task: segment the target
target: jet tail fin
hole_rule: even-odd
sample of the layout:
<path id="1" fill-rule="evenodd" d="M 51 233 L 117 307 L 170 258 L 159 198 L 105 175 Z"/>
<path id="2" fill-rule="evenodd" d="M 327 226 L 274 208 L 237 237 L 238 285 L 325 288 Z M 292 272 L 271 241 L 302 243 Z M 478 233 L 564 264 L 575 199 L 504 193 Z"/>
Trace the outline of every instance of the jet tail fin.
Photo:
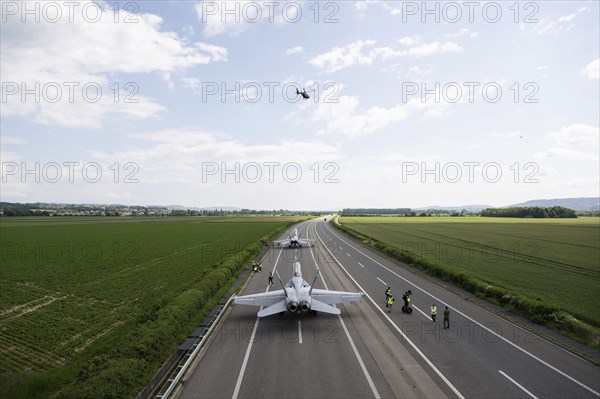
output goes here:
<path id="1" fill-rule="evenodd" d="M 309 296 L 312 295 L 312 292 L 315 285 L 316 281 L 319 276 L 320 272 L 320 270 L 317 270 L 317 272 L 313 281 L 311 285 L 311 287 L 309 291 Z"/>
<path id="2" fill-rule="evenodd" d="M 285 291 L 285 288 L 283 283 L 278 272 L 276 271 L 275 270 L 278 279 L 281 285 L 284 290 L 284 292 L 287 298 L 287 291 Z"/>

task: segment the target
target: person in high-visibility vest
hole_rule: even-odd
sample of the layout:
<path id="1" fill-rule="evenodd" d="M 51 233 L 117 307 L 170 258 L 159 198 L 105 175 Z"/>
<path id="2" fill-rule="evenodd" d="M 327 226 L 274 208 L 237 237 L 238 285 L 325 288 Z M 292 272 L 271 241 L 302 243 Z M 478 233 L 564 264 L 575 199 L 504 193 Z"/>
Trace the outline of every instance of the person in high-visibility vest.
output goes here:
<path id="1" fill-rule="evenodd" d="M 437 308 L 435 304 L 434 303 L 431 307 L 431 317 L 434 323 L 436 322 Z"/>
<path id="2" fill-rule="evenodd" d="M 386 307 L 388 307 L 387 301 L 388 299 L 391 295 L 391 287 L 388 287 L 386 291 L 385 290 L 386 300 Z"/>
<path id="3" fill-rule="evenodd" d="M 388 307 L 389 308 L 388 313 L 391 313 L 391 309 L 394 302 L 394 298 L 393 295 L 390 294 L 387 299 L 387 302 L 386 307 Z"/>
<path id="4" fill-rule="evenodd" d="M 413 291 L 409 290 L 405 292 L 402 299 L 404 300 L 405 304 L 405 308 L 407 308 L 409 307 L 411 298 L 412 292 Z"/>

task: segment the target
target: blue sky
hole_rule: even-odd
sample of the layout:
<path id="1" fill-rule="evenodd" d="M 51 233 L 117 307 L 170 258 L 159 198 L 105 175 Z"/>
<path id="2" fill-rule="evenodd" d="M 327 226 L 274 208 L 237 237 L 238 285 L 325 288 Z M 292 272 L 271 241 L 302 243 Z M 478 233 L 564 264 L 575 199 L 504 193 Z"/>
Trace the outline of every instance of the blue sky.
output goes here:
<path id="1" fill-rule="evenodd" d="M 599 5 L 598 1 L 480 2 L 427 2 L 346 1 L 342 2 L 219 2 L 169 1 L 135 2 L 27 2 L 2 1 L 1 49 L 2 111 L 1 119 L 2 201 L 229 206 L 259 209 L 340 209 L 344 207 L 409 207 L 476 204 L 503 205 L 539 198 L 599 196 L 599 99 Z M 304 87 L 312 98 L 305 100 L 295 94 L 295 87 Z"/>

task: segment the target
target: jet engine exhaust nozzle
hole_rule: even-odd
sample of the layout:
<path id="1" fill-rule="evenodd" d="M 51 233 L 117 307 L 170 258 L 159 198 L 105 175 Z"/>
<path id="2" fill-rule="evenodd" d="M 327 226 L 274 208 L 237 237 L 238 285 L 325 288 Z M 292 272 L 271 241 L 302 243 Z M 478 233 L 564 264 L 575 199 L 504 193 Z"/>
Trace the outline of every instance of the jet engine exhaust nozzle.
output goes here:
<path id="1" fill-rule="evenodd" d="M 310 310 L 310 304 L 306 301 L 302 301 L 300 304 L 300 310 L 301 308 L 302 312 L 306 312 L 306 311 Z"/>
<path id="2" fill-rule="evenodd" d="M 290 312 L 296 312 L 298 308 L 298 303 L 293 301 L 288 303 L 287 308 Z"/>

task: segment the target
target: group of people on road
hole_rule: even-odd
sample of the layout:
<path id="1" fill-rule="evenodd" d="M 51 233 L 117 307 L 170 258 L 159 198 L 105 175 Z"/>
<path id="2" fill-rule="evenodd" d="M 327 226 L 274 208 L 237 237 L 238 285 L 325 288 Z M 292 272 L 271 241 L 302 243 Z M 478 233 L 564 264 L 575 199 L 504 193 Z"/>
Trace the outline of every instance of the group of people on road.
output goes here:
<path id="1" fill-rule="evenodd" d="M 252 261 L 252 270 L 255 272 L 261 272 L 262 270 L 262 264 L 260 260 L 258 259 L 256 259 Z"/>
<path id="2" fill-rule="evenodd" d="M 404 305 L 402 308 L 403 313 L 412 313 L 412 309 L 410 306 L 412 291 L 408 290 L 403 294 L 402 299 L 404 301 Z M 394 302 L 394 296 L 393 298 L 391 287 L 388 286 L 385 292 L 386 300 L 386 308 L 388 308 L 388 313 L 391 313 L 391 309 Z M 444 318 L 443 323 L 443 329 L 450 329 L 450 311 L 448 306 L 445 306 L 445 309 L 443 313 Z M 430 308 L 430 312 L 431 318 L 434 324 L 436 323 L 437 308 L 434 302 Z"/>

